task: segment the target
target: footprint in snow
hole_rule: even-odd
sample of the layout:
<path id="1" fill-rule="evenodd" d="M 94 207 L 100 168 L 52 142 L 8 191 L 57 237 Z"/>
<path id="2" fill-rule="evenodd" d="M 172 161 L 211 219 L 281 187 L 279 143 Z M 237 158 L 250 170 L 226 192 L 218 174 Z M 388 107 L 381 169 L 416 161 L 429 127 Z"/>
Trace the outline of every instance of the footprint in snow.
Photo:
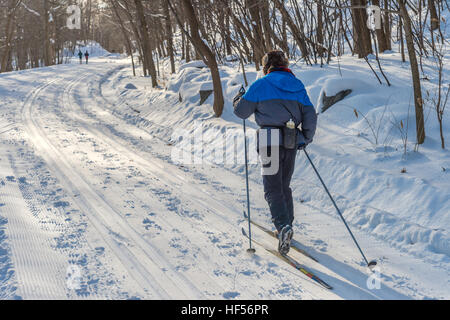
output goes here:
<path id="1" fill-rule="evenodd" d="M 100 255 L 104 253 L 105 249 L 104 247 L 96 247 L 95 250 L 98 255 Z"/>
<path id="2" fill-rule="evenodd" d="M 214 236 L 210 235 L 209 238 L 212 243 L 219 243 L 220 241 L 220 239 Z"/>
<path id="3" fill-rule="evenodd" d="M 242 274 L 246 276 L 251 276 L 255 274 L 255 272 L 251 270 L 244 270 L 239 273 Z"/>
<path id="4" fill-rule="evenodd" d="M 230 292 L 224 292 L 222 296 L 224 297 L 222 298 L 229 299 L 233 299 L 239 296 L 241 294 L 237 292 L 233 292 L 229 291 Z"/>
<path id="5" fill-rule="evenodd" d="M 55 208 L 60 208 L 60 207 L 64 208 L 69 206 L 70 205 L 69 202 L 63 201 L 57 201 L 59 202 L 55 202 L 54 205 Z"/>
<path id="6" fill-rule="evenodd" d="M 314 245 L 319 251 L 326 252 L 327 250 L 328 244 L 325 242 L 321 240 L 315 240 L 313 241 L 312 241 Z"/>
<path id="7" fill-rule="evenodd" d="M 152 228 L 155 228 L 159 230 L 162 230 L 162 228 L 157 224 L 153 221 L 147 218 L 146 217 L 143 221 L 144 227 L 147 231 L 148 230 Z"/>

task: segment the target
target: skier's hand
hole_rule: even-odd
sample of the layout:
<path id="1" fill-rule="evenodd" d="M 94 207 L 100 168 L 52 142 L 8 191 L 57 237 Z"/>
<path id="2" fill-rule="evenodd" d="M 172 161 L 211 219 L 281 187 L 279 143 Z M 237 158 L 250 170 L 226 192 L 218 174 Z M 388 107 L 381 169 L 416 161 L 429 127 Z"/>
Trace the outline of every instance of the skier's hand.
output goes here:
<path id="1" fill-rule="evenodd" d="M 235 109 L 237 104 L 240 100 L 241 100 L 242 96 L 246 93 L 245 88 L 242 86 L 238 93 L 234 98 L 233 101 L 233 105 Z"/>
<path id="2" fill-rule="evenodd" d="M 298 128 L 297 127 L 298 141 L 298 145 L 297 149 L 300 150 L 301 150 L 305 149 L 308 144 L 310 144 L 306 140 L 304 136 L 302 131 Z"/>
<path id="3" fill-rule="evenodd" d="M 301 150 L 306 149 L 306 148 L 308 144 L 304 143 L 302 143 L 298 145 L 298 150 Z"/>

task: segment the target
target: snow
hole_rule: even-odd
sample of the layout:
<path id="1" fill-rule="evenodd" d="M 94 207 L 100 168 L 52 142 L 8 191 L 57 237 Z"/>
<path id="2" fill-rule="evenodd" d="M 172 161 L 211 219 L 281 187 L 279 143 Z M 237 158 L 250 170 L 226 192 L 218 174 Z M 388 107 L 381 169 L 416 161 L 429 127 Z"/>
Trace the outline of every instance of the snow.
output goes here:
<path id="1" fill-rule="evenodd" d="M 179 71 L 181 71 L 188 68 L 205 68 L 206 66 L 206 64 L 201 60 L 196 60 L 186 63 L 184 63 L 179 67 Z"/>
<path id="2" fill-rule="evenodd" d="M 318 66 L 294 65 L 292 70 L 304 83 L 313 102 L 319 103 L 323 91 L 329 96 L 343 89 L 353 89 L 349 96 L 320 115 L 317 134 L 308 151 L 368 258 L 378 260 L 381 289 L 367 287 L 369 275 L 357 250 L 304 155 L 299 154 L 292 184 L 296 212 L 295 237 L 300 246 L 318 259 L 319 264 L 293 252 L 293 256 L 334 287 L 332 291 L 326 290 L 259 247 L 253 257 L 244 252 L 248 245 L 239 228 L 247 226 L 241 210 L 246 207 L 242 138 L 237 140 L 238 162 L 216 161 L 217 152 L 229 132 L 242 129 L 242 121 L 232 113 L 232 100 L 244 81 L 238 62 L 220 66 L 225 102 L 223 118 L 215 118 L 212 110 L 213 96 L 200 106 L 199 90 L 213 89 L 210 73 L 201 60 L 177 66 L 177 74 L 169 75 L 168 59 L 163 61 L 162 88 L 152 89 L 149 77 L 133 77 L 129 59 L 109 54 L 96 44 L 89 44 L 90 65 L 71 64 L 10 73 L 0 74 L 0 269 L 0 298 L 11 299 L 51 298 L 252 299 L 450 299 L 450 241 L 448 230 L 450 223 L 450 161 L 448 150 L 440 149 L 439 131 L 434 111 L 425 107 L 427 141 L 415 151 L 415 125 L 409 65 L 401 63 L 398 53 L 381 54 L 383 66 L 392 86 L 380 85 L 365 62 L 346 56 L 322 68 Z M 250 145 L 250 194 L 252 218 L 271 226 L 254 149 Z M 203 129 L 204 155 L 189 147 L 187 140 L 177 143 L 179 128 L 193 137 L 200 123 Z M 183 146 L 194 162 L 178 164 L 171 156 L 174 150 Z M 257 240 L 275 248 L 276 242 L 257 230 L 252 229 Z M 253 65 L 245 65 L 249 84 L 260 76 Z M 252 138 L 257 127 L 252 117 L 247 123 Z M 433 78 L 424 88 L 433 92 L 436 84 Z M 446 141 L 450 141 L 450 129 L 444 126 Z M 402 133 L 408 135 L 405 153 Z M 444 117 L 444 125 L 450 121 L 448 113 Z"/>
<path id="3" fill-rule="evenodd" d="M 83 54 L 87 51 L 89 54 L 89 58 L 100 57 L 108 57 L 112 58 L 116 57 L 120 57 L 120 55 L 118 54 L 114 54 L 110 53 L 103 48 L 100 44 L 94 41 L 89 41 L 86 43 L 79 42 L 77 48 L 76 46 L 75 51 L 73 55 L 74 59 L 78 59 L 77 55 L 79 50 L 81 50 Z"/>
<path id="4" fill-rule="evenodd" d="M 315 105 L 317 112 L 322 111 L 323 95 L 325 95 L 328 97 L 335 95 L 341 91 L 349 89 L 359 94 L 371 92 L 375 89 L 371 83 L 365 81 L 359 77 L 342 77 L 337 75 L 319 79 L 314 85 L 321 88 L 317 101 Z"/>

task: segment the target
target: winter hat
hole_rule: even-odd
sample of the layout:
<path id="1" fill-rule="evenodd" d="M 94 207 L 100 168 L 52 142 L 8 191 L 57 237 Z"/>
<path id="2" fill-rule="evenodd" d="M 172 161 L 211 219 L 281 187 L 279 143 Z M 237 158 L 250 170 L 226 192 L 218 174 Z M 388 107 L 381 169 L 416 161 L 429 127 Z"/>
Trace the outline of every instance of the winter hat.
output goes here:
<path id="1" fill-rule="evenodd" d="M 287 67 L 289 66 L 289 62 L 285 55 L 282 51 L 270 51 L 263 56 L 262 60 L 263 70 L 264 74 L 268 74 L 267 73 L 271 67 Z"/>

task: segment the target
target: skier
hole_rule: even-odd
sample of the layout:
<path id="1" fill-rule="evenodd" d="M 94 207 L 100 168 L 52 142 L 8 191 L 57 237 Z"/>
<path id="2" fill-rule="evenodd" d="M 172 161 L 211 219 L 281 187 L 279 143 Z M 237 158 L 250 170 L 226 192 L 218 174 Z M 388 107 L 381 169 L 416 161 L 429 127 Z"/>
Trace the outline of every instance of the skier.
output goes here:
<path id="1" fill-rule="evenodd" d="M 263 71 L 265 76 L 252 84 L 246 93 L 242 92 L 238 93 L 233 101 L 235 115 L 243 119 L 247 118 L 254 113 L 256 123 L 269 134 L 270 130 L 277 130 L 281 136 L 279 146 L 272 146 L 268 142 L 267 147 L 268 155 L 278 151 L 279 165 L 275 174 L 271 173 L 265 174 L 263 169 L 263 181 L 265 198 L 268 203 L 274 225 L 277 231 L 279 242 L 278 249 L 281 254 L 288 254 L 293 233 L 292 225 L 294 218 L 292 191 L 290 187 L 290 182 L 293 174 L 297 150 L 304 148 L 312 141 L 316 130 L 317 118 L 316 112 L 308 96 L 303 84 L 288 68 L 289 63 L 282 51 L 271 51 L 262 58 Z M 258 134 L 258 152 L 261 159 L 260 140 L 262 136 Z M 297 129 L 301 124 L 301 130 Z"/>
<path id="2" fill-rule="evenodd" d="M 83 54 L 81 50 L 79 50 L 78 57 L 79 55 L 80 64 L 82 64 L 82 60 Z"/>
<path id="3" fill-rule="evenodd" d="M 88 63 L 89 54 L 87 50 L 85 53 L 85 57 L 86 63 L 87 65 Z"/>

